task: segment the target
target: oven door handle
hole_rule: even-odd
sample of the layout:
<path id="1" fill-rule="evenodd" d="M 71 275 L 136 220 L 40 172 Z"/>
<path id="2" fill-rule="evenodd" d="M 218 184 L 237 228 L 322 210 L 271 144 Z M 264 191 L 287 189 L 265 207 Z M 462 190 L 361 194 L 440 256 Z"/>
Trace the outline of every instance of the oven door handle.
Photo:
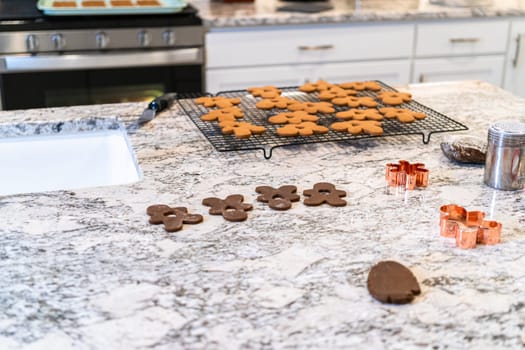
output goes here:
<path id="1" fill-rule="evenodd" d="M 203 58 L 202 48 L 188 48 L 182 49 L 160 51 L 117 53 L 102 52 L 95 54 L 76 54 L 54 55 L 12 56 L 8 56 L 0 57 L 0 73 L 18 73 L 25 72 L 56 71 L 94 69 L 142 67 L 165 65 L 198 64 L 203 64 Z"/>

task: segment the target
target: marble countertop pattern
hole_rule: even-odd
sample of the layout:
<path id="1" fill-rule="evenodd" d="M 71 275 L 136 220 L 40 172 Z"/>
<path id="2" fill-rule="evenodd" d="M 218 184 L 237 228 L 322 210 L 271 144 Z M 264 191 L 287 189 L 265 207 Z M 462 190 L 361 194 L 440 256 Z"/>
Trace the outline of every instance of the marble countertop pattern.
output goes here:
<path id="1" fill-rule="evenodd" d="M 213 28 L 270 25 L 329 23 L 340 23 L 378 21 L 398 21 L 489 17 L 525 16 L 525 1 L 521 0 L 366 0 L 330 0 L 325 3 L 333 6 L 331 10 L 315 13 L 279 11 L 282 6 L 295 4 L 291 2 L 285 2 L 277 0 L 256 0 L 251 3 L 225 3 L 221 1 L 207 0 L 190 0 L 190 3 L 197 7 L 205 25 Z"/>
<path id="2" fill-rule="evenodd" d="M 144 177 L 142 181 L 128 185 L 25 194 L 0 197 L 0 349 L 272 349 L 295 348 L 324 349 L 522 349 L 525 344 L 525 199 L 523 191 L 497 191 L 482 184 L 483 166 L 460 166 L 449 161 L 440 151 L 440 141 L 457 133 L 432 134 L 429 144 L 422 144 L 420 135 L 276 148 L 271 159 L 265 161 L 261 151 L 217 152 L 176 104 L 130 136 Z M 487 127 L 496 120 L 525 118 L 525 101 L 489 84 L 472 81 L 467 82 L 413 85 L 400 88 L 413 94 L 415 99 L 467 125 L 471 130 L 462 133 L 486 138 Z M 502 244 L 467 250 L 456 249 L 453 240 L 439 236 L 439 206 L 455 202 L 472 210 L 482 210 L 503 225 Z M 370 296 L 366 287 L 367 272 L 377 261 L 395 259 L 412 269 L 423 290 L 412 304 L 396 306 L 379 303 Z M 0 125 L 6 130 L 26 123 L 53 122 L 114 116 L 129 125 L 145 107 L 139 103 L 122 104 L 0 112 Z M 347 207 L 308 207 L 297 201 L 289 211 L 277 212 L 256 200 L 255 186 L 297 184 L 300 193 L 321 181 L 331 182 L 347 192 Z M 401 193 L 385 187 L 384 164 L 402 159 L 425 163 L 430 172 L 429 188 Z M 162 227 L 148 224 L 147 206 L 158 203 L 187 207 L 190 212 L 204 215 L 204 223 L 186 226 L 177 233 L 166 233 Z M 222 217 L 210 216 L 201 202 L 204 197 L 225 197 L 238 192 L 254 207 L 245 222 L 226 222 Z"/>

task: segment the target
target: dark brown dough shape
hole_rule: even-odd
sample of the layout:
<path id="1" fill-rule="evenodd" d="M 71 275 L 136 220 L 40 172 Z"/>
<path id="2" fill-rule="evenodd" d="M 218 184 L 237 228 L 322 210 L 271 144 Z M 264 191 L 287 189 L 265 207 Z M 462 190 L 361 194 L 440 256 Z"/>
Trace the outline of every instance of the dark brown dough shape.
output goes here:
<path id="1" fill-rule="evenodd" d="M 297 187 L 293 185 L 284 185 L 277 189 L 269 186 L 259 186 L 254 190 L 261 195 L 257 197 L 257 200 L 261 202 L 268 203 L 270 208 L 277 210 L 286 210 L 291 208 L 293 202 L 300 200 L 300 196 L 296 194 Z"/>
<path id="2" fill-rule="evenodd" d="M 368 275 L 367 286 L 370 294 L 376 299 L 384 303 L 401 304 L 405 304 L 411 302 L 415 296 L 420 294 L 421 291 L 417 280 L 411 271 L 403 265 L 394 261 L 382 261 L 372 267 Z"/>
<path id="3" fill-rule="evenodd" d="M 313 189 L 306 190 L 302 193 L 309 198 L 304 199 L 304 204 L 308 206 L 318 206 L 324 203 L 326 203 L 332 206 L 344 206 L 348 203 L 339 197 L 346 197 L 346 192 L 341 190 L 337 190 L 334 185 L 330 183 L 326 183 L 322 182 L 314 185 Z"/>
<path id="4" fill-rule="evenodd" d="M 485 164 L 486 148 L 486 142 L 480 138 L 468 136 L 457 136 L 455 137 L 450 137 L 440 144 L 441 149 L 446 157 L 451 160 L 456 162 L 463 163 Z"/>
<path id="5" fill-rule="evenodd" d="M 189 214 L 187 208 L 183 207 L 170 207 L 166 205 L 152 205 L 147 208 L 147 214 L 150 216 L 149 223 L 154 225 L 163 224 L 167 232 L 175 232 L 183 228 L 183 224 L 196 224 L 203 221 L 202 215 L 198 214 Z"/>
<path id="6" fill-rule="evenodd" d="M 247 215 L 246 211 L 250 210 L 253 208 L 251 204 L 243 203 L 244 198 L 241 194 L 228 195 L 225 200 L 215 197 L 211 197 L 203 199 L 202 204 L 210 207 L 209 212 L 210 215 L 222 215 L 226 220 L 236 222 L 243 221 L 247 219 Z"/>

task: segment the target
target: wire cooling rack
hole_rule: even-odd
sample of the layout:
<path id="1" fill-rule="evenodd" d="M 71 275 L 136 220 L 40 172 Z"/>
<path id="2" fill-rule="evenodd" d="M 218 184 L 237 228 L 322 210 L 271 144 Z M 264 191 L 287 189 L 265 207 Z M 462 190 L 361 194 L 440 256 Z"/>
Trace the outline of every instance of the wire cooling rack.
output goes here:
<path id="1" fill-rule="evenodd" d="M 240 120 L 267 127 L 267 131 L 262 134 L 254 135 L 246 139 L 240 139 L 232 135 L 223 135 L 217 122 L 201 121 L 200 116 L 207 113 L 210 109 L 195 103 L 193 98 L 197 96 L 181 95 L 178 102 L 193 122 L 216 149 L 218 151 L 263 150 L 265 159 L 271 158 L 273 149 L 277 147 L 314 143 L 355 140 L 391 136 L 421 134 L 423 143 L 428 144 L 431 134 L 436 133 L 469 130 L 466 126 L 434 110 L 415 101 L 408 102 L 395 107 L 408 109 L 425 113 L 427 117 L 422 120 L 417 120 L 412 123 L 402 123 L 394 119 L 384 119 L 382 123 L 383 135 L 370 135 L 364 134 L 354 135 L 344 132 L 339 132 L 331 130 L 325 134 L 317 134 L 310 136 L 283 137 L 278 135 L 275 130 L 283 125 L 275 125 L 268 122 L 269 117 L 284 111 L 282 109 L 262 110 L 254 106 L 261 99 L 254 97 L 246 90 L 220 92 L 216 96 L 235 97 L 242 99 L 240 106 L 244 112 L 244 117 Z M 318 93 L 306 93 L 299 91 L 297 87 L 280 88 L 283 96 L 306 102 L 319 102 Z M 319 118 L 318 124 L 328 127 L 333 123 L 340 120 L 335 117 L 335 113 L 329 114 L 317 114 Z M 375 97 L 377 92 L 365 90 L 358 92 L 358 96 L 366 96 Z M 395 89 L 377 80 L 382 87 L 382 91 L 396 91 Z M 337 112 L 349 109 L 348 107 L 333 105 Z M 378 100 L 379 105 L 375 108 L 385 107 Z"/>

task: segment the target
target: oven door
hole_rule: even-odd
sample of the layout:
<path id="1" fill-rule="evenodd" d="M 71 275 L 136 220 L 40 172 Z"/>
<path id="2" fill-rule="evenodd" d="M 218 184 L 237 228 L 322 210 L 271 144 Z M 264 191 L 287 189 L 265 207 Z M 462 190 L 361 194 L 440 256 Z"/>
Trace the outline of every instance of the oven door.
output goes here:
<path id="1" fill-rule="evenodd" d="M 87 54 L 12 56 L 0 58 L 0 79 L 1 107 L 5 110 L 77 105 L 112 103 L 150 100 L 167 92 L 203 92 L 203 57 L 201 47 L 175 50 L 113 53 L 102 52 Z"/>

